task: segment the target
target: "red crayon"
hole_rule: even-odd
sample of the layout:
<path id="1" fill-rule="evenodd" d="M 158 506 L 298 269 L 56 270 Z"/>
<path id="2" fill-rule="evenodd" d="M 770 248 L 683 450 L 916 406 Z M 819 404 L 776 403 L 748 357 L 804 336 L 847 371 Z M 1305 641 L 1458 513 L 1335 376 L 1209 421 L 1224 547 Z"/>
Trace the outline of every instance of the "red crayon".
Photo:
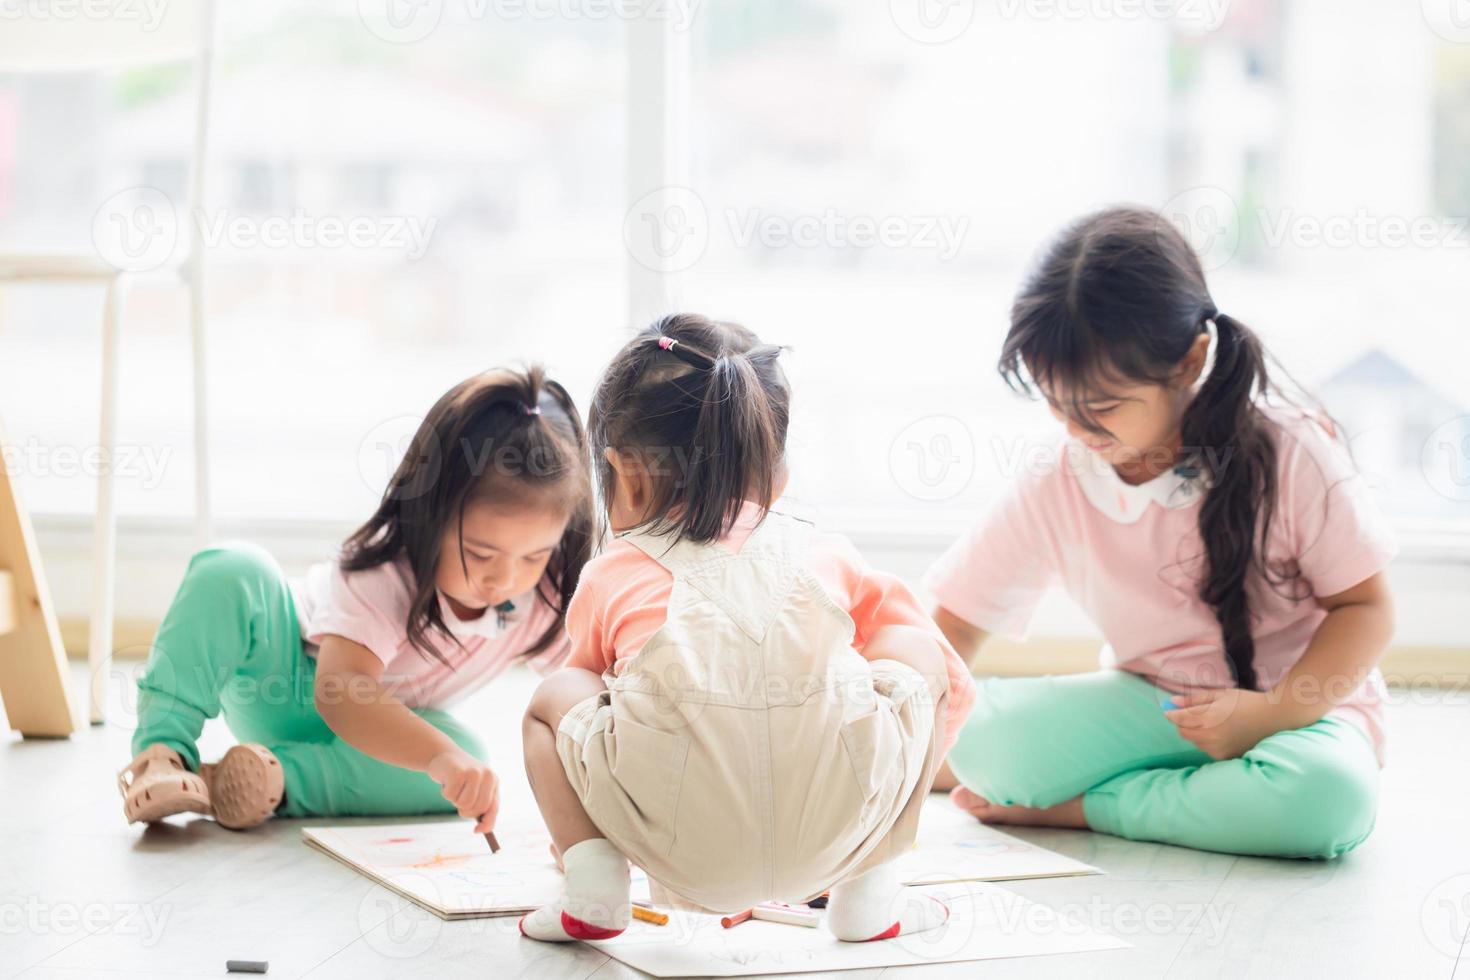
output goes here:
<path id="1" fill-rule="evenodd" d="M 722 917 L 721 922 L 722 926 L 727 929 L 751 919 L 753 915 L 753 909 L 748 909 L 731 916 Z"/>

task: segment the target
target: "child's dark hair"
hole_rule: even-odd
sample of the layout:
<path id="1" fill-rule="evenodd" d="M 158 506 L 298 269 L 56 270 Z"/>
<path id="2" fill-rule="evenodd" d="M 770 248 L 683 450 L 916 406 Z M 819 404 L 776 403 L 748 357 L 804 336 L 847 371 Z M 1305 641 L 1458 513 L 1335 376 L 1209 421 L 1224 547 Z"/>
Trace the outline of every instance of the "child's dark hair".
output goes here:
<path id="1" fill-rule="evenodd" d="M 1267 374 L 1267 355 L 1253 331 L 1219 310 L 1209 293 L 1197 254 L 1170 221 L 1146 207 L 1122 206 L 1096 212 L 1067 227 L 1047 247 L 1015 299 L 998 369 L 1013 388 L 1030 391 L 1029 379 L 1049 389 L 1058 381 L 1072 393 L 1066 413 L 1089 431 L 1107 432 L 1087 411 L 1083 399 L 1108 382 L 1165 383 L 1212 321 L 1216 332 L 1213 366 L 1182 417 L 1181 443 L 1207 488 L 1198 517 L 1207 568 L 1198 592 L 1219 621 L 1226 658 L 1240 688 L 1256 688 L 1247 579 L 1253 569 L 1274 588 L 1297 576 L 1289 570 L 1268 568 L 1265 547 L 1276 504 L 1278 462 L 1275 442 L 1256 397 L 1278 392 Z"/>
<path id="2" fill-rule="evenodd" d="M 363 571 L 405 556 L 412 572 L 414 592 L 405 632 L 417 650 L 443 660 L 427 638 L 432 629 L 456 641 L 442 618 L 436 583 L 444 529 L 457 527 L 463 568 L 463 514 L 470 503 L 531 503 L 564 509 L 571 517 L 536 590 L 537 598 L 556 613 L 556 619 L 527 652 L 527 656 L 547 649 L 563 632 L 566 609 L 591 552 L 593 523 L 585 430 L 574 402 L 561 385 L 547 378 L 540 365 L 521 370 L 501 369 L 478 374 L 456 385 L 439 399 L 421 422 L 375 513 L 345 541 L 340 561 L 344 572 Z"/>
<path id="3" fill-rule="evenodd" d="M 757 502 L 765 513 L 783 472 L 790 403 L 789 388 L 778 362 L 781 347 L 761 343 L 754 333 L 741 326 L 686 313 L 664 317 L 643 330 L 616 355 L 598 383 L 588 415 L 589 437 L 604 501 L 609 503 L 615 476 L 604 452 L 636 453 L 653 476 L 655 487 L 640 528 L 702 543 L 716 541 L 730 532 L 746 499 Z"/>

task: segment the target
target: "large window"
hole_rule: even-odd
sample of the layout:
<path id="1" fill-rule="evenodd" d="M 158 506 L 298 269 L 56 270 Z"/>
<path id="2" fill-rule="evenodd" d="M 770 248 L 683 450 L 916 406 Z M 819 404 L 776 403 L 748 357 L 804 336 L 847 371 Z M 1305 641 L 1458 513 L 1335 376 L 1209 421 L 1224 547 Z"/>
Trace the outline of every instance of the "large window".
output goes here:
<path id="1" fill-rule="evenodd" d="M 1033 250 L 1064 221 L 1110 202 L 1133 201 L 1167 209 L 1204 251 L 1217 301 L 1260 332 L 1284 365 L 1337 415 L 1388 510 L 1405 525 L 1465 525 L 1470 473 L 1464 287 L 1470 268 L 1470 39 L 1411 4 L 1180 0 L 1172 13 L 1145 2 L 672 0 L 657 5 L 675 44 L 647 51 L 648 24 L 629 22 L 627 3 L 405 4 L 433 19 L 381 19 L 372 3 L 223 2 L 207 207 L 200 216 L 209 246 L 209 375 L 215 509 L 223 516 L 356 519 L 366 510 L 413 421 L 446 386 L 473 370 L 511 359 L 546 360 L 584 402 L 653 266 L 690 308 L 746 322 L 771 340 L 789 344 L 799 409 L 792 441 L 799 492 L 841 522 L 962 524 L 1016 465 L 1023 438 L 1051 425 L 1044 411 L 1010 396 L 992 370 L 1011 295 Z M 0 77 L 0 249 L 87 247 L 98 212 L 118 190 L 150 188 L 183 212 L 192 103 L 190 68 L 181 65 L 116 73 Z M 10 289 L 0 310 L 0 416 L 21 453 L 20 488 L 36 513 L 90 511 L 91 481 L 55 453 L 95 439 L 96 295 Z M 184 515 L 190 510 L 189 354 L 181 288 L 145 278 L 133 292 L 123 338 L 121 440 L 137 460 L 119 479 L 123 514 Z M 626 143 L 647 115 L 654 131 L 687 119 L 662 172 L 684 174 L 659 214 L 639 215 Z M 683 45 L 664 73 L 641 69 Z"/>

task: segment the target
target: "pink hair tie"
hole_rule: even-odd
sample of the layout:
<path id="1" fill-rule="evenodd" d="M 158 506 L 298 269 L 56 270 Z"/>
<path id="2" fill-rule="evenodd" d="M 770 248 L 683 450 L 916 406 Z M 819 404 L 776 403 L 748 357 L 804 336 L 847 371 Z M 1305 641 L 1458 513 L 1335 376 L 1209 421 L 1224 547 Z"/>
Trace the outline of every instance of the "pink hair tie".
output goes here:
<path id="1" fill-rule="evenodd" d="M 529 406 L 525 406 L 526 416 L 534 416 L 542 414 L 539 406 Z"/>
<path id="2" fill-rule="evenodd" d="M 664 336 L 659 337 L 657 342 L 659 347 L 666 351 L 671 351 L 678 341 L 674 339 Z"/>

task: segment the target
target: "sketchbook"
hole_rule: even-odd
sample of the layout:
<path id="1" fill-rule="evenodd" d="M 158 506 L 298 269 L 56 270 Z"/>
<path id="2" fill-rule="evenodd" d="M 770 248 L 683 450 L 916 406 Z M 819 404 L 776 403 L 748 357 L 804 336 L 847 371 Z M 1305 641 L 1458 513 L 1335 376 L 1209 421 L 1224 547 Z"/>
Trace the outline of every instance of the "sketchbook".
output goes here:
<path id="1" fill-rule="evenodd" d="M 472 832 L 470 821 L 458 821 L 303 828 L 304 841 L 440 917 L 450 919 L 520 914 L 552 901 L 561 893 L 561 876 L 550 853 L 550 836 L 538 823 L 506 824 L 496 830 L 502 850 L 492 855 L 483 837 Z M 1100 873 L 1099 869 L 979 823 L 939 797 L 926 802 L 916 846 L 899 860 L 901 875 L 906 884 L 924 885 L 1005 880 Z"/>

